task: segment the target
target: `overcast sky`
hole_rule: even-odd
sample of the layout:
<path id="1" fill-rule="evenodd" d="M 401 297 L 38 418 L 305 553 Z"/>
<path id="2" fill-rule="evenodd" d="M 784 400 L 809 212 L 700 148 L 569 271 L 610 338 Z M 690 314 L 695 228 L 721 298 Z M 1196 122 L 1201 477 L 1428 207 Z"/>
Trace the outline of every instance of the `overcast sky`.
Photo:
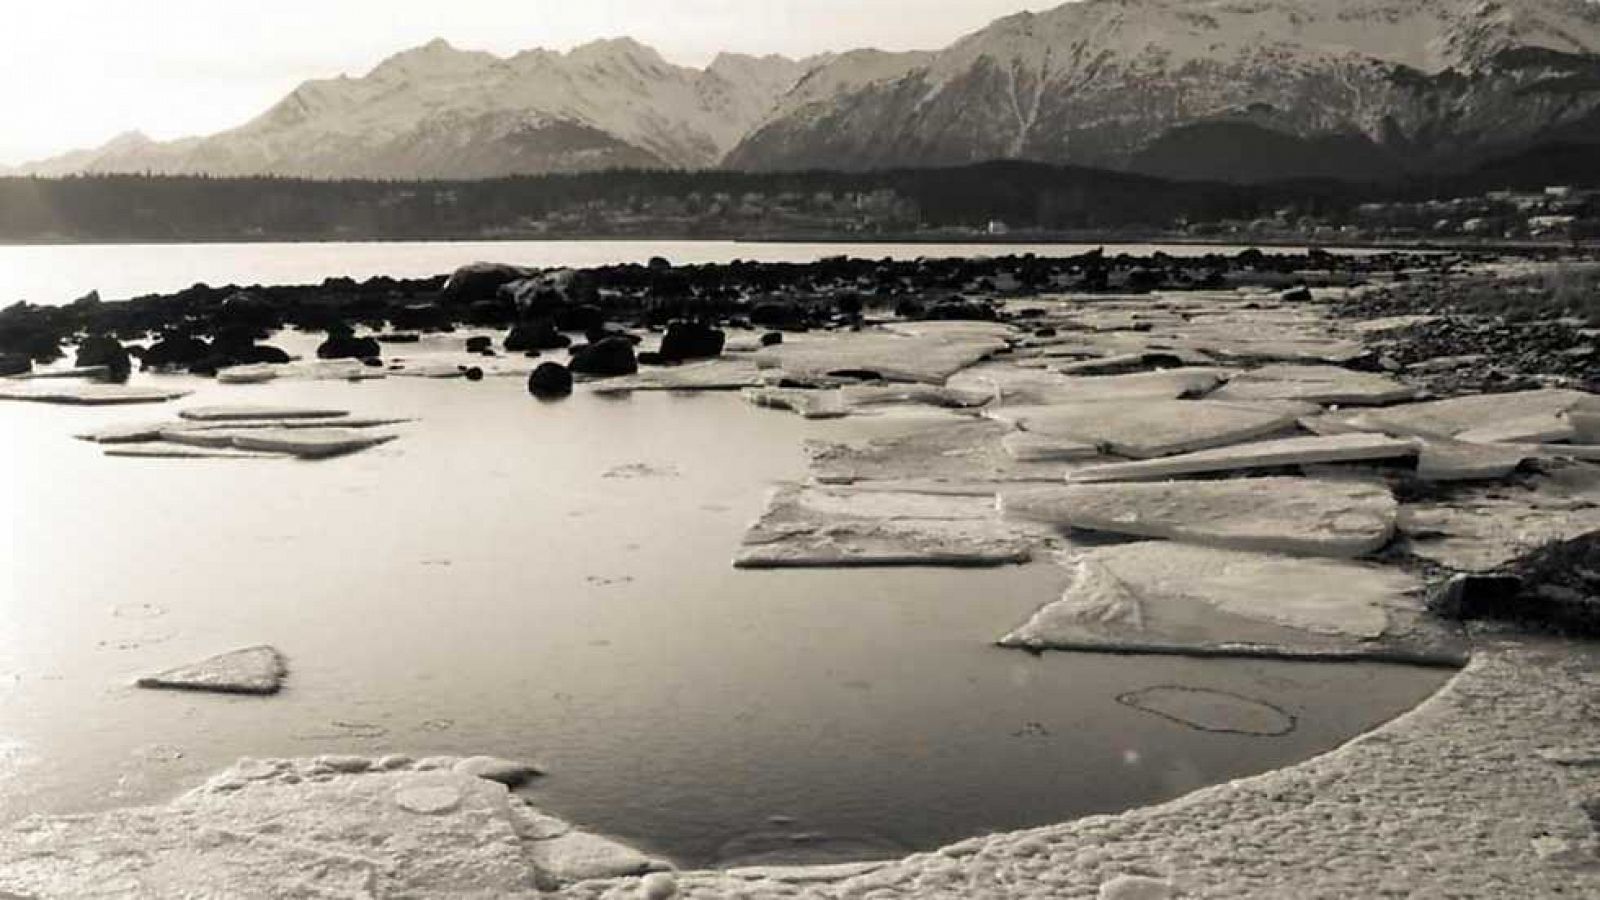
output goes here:
<path id="1" fill-rule="evenodd" d="M 507 53 L 534 47 L 564 49 L 597 38 L 627 35 L 658 48 L 669 61 L 702 66 L 719 50 L 796 55 L 866 46 L 894 49 L 937 48 L 1008 13 L 1057 6 L 1060 0 L 532 0 L 242 0 L 0 0 L 0 164 L 11 164 L 101 143 L 124 131 L 139 129 L 158 139 L 209 133 L 245 122 L 308 78 L 362 74 L 391 53 L 443 36 L 457 47 Z"/>

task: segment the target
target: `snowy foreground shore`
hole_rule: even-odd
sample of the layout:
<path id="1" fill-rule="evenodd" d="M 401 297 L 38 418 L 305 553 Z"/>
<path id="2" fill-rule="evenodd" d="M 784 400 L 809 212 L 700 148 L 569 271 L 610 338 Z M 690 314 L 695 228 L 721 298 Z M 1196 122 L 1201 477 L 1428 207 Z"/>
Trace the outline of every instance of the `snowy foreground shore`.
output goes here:
<path id="1" fill-rule="evenodd" d="M 1141 296 L 1061 296 L 999 302 L 1000 321 L 896 322 L 761 341 L 736 337 L 712 360 L 577 383 L 580 392 L 742 390 L 754 415 L 880 417 L 884 435 L 859 444 L 814 443 L 808 481 L 779 486 L 731 559 L 751 568 L 884 565 L 992 566 L 1051 559 L 1071 574 L 1070 586 L 1024 622 L 995 622 L 996 652 L 1103 652 L 1384 661 L 1465 667 L 1442 691 L 1400 718 L 1319 758 L 1276 772 L 1208 788 L 1156 807 L 964 842 L 892 862 L 688 873 L 539 811 L 513 789 L 539 772 L 514 760 L 404 756 L 245 760 L 164 806 L 22 820 L 0 831 L 0 896 L 160 896 L 981 897 L 1156 897 L 1585 896 L 1600 893 L 1600 645 L 1438 615 L 1468 610 L 1505 582 L 1452 576 L 1509 572 L 1529 551 L 1600 529 L 1600 400 L 1573 380 L 1530 373 L 1509 393 L 1451 397 L 1426 392 L 1443 363 L 1406 369 L 1383 357 L 1385 338 L 1419 318 L 1353 321 L 1332 311 L 1358 289 L 1309 292 L 1197 291 Z M 103 445 L 107 456 L 175 457 L 174 465 L 267 465 L 291 455 L 306 463 L 405 439 L 405 422 L 366 411 L 190 405 L 150 375 L 117 386 L 88 383 L 69 376 L 0 383 L 0 399 L 171 407 L 175 412 L 77 436 Z M 466 353 L 467 334 L 425 337 L 387 367 L 306 361 L 223 371 L 240 384 L 280 379 L 421 376 L 527 377 L 545 360 Z M 140 686 L 271 693 L 294 674 L 273 648 L 252 649 L 146 678 Z M 1574 598 L 1523 584 L 1529 608 L 1568 610 Z"/>

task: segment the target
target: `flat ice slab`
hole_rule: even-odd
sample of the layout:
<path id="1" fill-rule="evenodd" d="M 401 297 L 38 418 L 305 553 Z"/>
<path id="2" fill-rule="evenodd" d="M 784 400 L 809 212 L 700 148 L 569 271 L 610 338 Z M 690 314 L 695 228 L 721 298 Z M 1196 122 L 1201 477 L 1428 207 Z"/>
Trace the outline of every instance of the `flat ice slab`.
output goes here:
<path id="1" fill-rule="evenodd" d="M 188 395 L 189 391 L 124 385 L 84 383 L 84 384 L 43 386 L 35 384 L 17 385 L 0 385 L 0 399 L 54 404 L 94 406 L 155 403 L 168 402 Z"/>
<path id="2" fill-rule="evenodd" d="M 774 490 L 760 519 L 748 530 L 734 564 L 741 568 L 888 566 L 904 565 L 989 566 L 1026 562 L 1030 557 L 1030 543 L 1019 528 L 1003 521 L 992 496 L 960 496 L 888 491 L 861 491 L 844 488 L 786 485 Z"/>
<path id="3" fill-rule="evenodd" d="M 1372 658 L 1414 662 L 1459 664 L 1464 658 L 1458 633 L 1426 616 L 1415 594 L 1422 585 L 1412 575 L 1395 570 L 1345 561 L 1281 556 L 1161 542 L 1143 542 L 1088 550 L 1069 560 L 1074 579 L 1061 599 L 1042 608 L 1023 625 L 1000 640 L 1000 645 L 1023 649 L 1318 659 Z"/>
<path id="4" fill-rule="evenodd" d="M 1454 437 L 1480 429 L 1496 428 L 1510 421 L 1539 416 L 1554 416 L 1572 411 L 1593 412 L 1600 411 L 1600 397 L 1586 392 L 1562 389 L 1543 389 L 1502 394 L 1475 395 L 1368 411 L 1347 421 L 1356 427 L 1395 434 L 1429 437 Z"/>
<path id="5" fill-rule="evenodd" d="M 286 665 L 280 653 L 270 646 L 257 646 L 237 650 L 153 675 L 139 678 L 136 683 L 139 687 L 260 695 L 278 693 L 286 671 Z"/>
<path id="6" fill-rule="evenodd" d="M 1014 433 L 1007 424 L 980 417 L 918 423 L 904 433 L 857 442 L 807 441 L 806 448 L 810 456 L 812 476 L 820 482 L 834 484 L 874 481 L 905 481 L 968 484 L 1014 481 L 1058 481 L 1066 469 L 1056 460 L 1037 461 L 1018 457 L 1008 451 L 1005 443 Z"/>
<path id="7" fill-rule="evenodd" d="M 1263 478 L 1219 481 L 1043 486 L 1011 489 L 1002 493 L 1002 507 L 1006 515 L 1044 524 L 1234 549 L 1352 559 L 1373 552 L 1385 546 L 1394 534 L 1398 504 L 1387 487 L 1371 483 L 1294 478 Z"/>
<path id="8" fill-rule="evenodd" d="M 803 380 L 827 377 L 836 372 L 873 372 L 888 380 L 919 382 L 941 385 L 953 374 L 1008 347 L 1007 341 L 994 335 L 993 329 L 951 329 L 926 327 L 941 323 L 915 323 L 897 332 L 889 330 L 827 335 L 807 340 L 788 341 L 753 354 L 760 368 L 778 370 L 786 375 Z"/>
<path id="9" fill-rule="evenodd" d="M 103 452 L 103 456 L 123 458 L 170 459 L 263 459 L 286 458 L 286 453 L 256 452 L 220 447 L 213 448 L 176 444 L 165 442 L 111 444 Z"/>
<path id="10" fill-rule="evenodd" d="M 1042 406 L 1000 408 L 987 413 L 997 419 L 1013 423 L 1028 432 L 1078 441 L 1103 447 L 1117 455 L 1139 459 L 1160 457 L 1252 440 L 1292 427 L 1298 418 L 1293 411 L 1207 401 L 1149 400 L 1126 403 L 1089 402 Z"/>
<path id="11" fill-rule="evenodd" d="M 742 395 L 746 401 L 758 407 L 791 411 L 809 419 L 822 419 L 841 418 L 850 415 L 850 408 L 841 389 L 810 389 L 763 387 L 745 388 Z"/>
<path id="12" fill-rule="evenodd" d="M 1294 365 L 1271 365 L 1235 375 L 1227 384 L 1212 395 L 1212 399 L 1237 401 L 1292 400 L 1331 405 L 1381 406 L 1411 400 L 1418 394 L 1417 389 L 1383 375 L 1354 371 L 1334 366 Z"/>
<path id="13" fill-rule="evenodd" d="M 955 376 L 949 382 L 950 387 L 968 391 L 989 393 L 999 405 L 1029 406 L 1098 401 L 1127 402 L 1146 400 L 1171 400 L 1204 396 L 1222 384 L 1227 372 L 1209 368 L 1184 368 L 1162 371 L 1110 376 L 1070 376 L 1003 365 L 986 365 Z"/>
<path id="14" fill-rule="evenodd" d="M 0 893 L 22 896 L 258 897 L 288 895 L 310 897 L 533 897 L 591 878 L 636 875 L 670 868 L 665 863 L 534 809 L 500 782 L 453 770 L 454 758 L 433 758 L 326 756 L 300 760 L 245 759 L 165 806 L 33 819 L 17 826 L 0 828 Z"/>
<path id="15" fill-rule="evenodd" d="M 1446 439 L 1428 439 L 1423 441 L 1417 468 L 1418 477 L 1427 481 L 1441 482 L 1502 479 L 1510 476 L 1528 459 L 1540 455 L 1537 449 L 1513 444 L 1471 443 Z"/>
<path id="16" fill-rule="evenodd" d="M 248 420 L 331 419 L 349 416 L 348 410 L 317 408 L 254 405 L 217 405 L 191 408 L 179 411 L 179 417 L 187 420 L 208 422 Z"/>
<path id="17" fill-rule="evenodd" d="M 1069 477 L 1072 481 L 1087 482 L 1135 481 L 1296 465 L 1379 461 L 1414 457 L 1420 452 L 1416 441 L 1389 438 L 1383 434 L 1355 434 L 1301 437 L 1246 443 L 1163 458 L 1129 463 L 1113 463 L 1077 469 Z"/>
<path id="18" fill-rule="evenodd" d="M 397 435 L 337 428 L 277 429 L 244 430 L 232 434 L 232 445 L 238 449 L 289 454 L 300 458 L 319 459 L 343 455 L 371 448 L 394 440 Z"/>
<path id="19" fill-rule="evenodd" d="M 598 394 L 625 394 L 635 392 L 663 391 L 698 392 L 734 391 L 761 385 L 762 376 L 756 365 L 751 361 L 718 359 L 712 361 L 662 368 L 647 369 L 636 375 L 609 379 L 592 383 L 588 389 Z"/>

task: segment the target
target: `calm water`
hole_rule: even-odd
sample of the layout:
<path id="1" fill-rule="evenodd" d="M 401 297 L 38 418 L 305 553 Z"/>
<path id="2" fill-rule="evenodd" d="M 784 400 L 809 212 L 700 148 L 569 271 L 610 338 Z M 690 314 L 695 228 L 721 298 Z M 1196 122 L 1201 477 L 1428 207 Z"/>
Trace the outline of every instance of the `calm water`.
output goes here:
<path id="1" fill-rule="evenodd" d="M 1063 244 L 1037 245 L 754 243 L 708 241 L 593 241 L 491 242 L 299 243 L 0 246 L 0 307 L 22 299 L 41 305 L 63 304 L 97 289 L 106 300 L 181 290 L 194 284 L 312 284 L 337 275 L 363 279 L 378 275 L 418 278 L 446 273 L 463 264 L 483 260 L 543 267 L 643 263 L 656 254 L 680 264 L 725 263 L 738 259 L 775 262 L 806 262 L 842 254 L 872 259 L 1019 254 L 1070 256 L 1105 245 L 1109 251 L 1146 254 L 1161 250 L 1176 256 L 1239 252 L 1246 248 L 1155 244 L 1119 245 Z"/>
<path id="2" fill-rule="evenodd" d="M 97 410 L 0 403 L 0 465 L 12 474 L 0 539 L 0 818 L 162 801 L 237 757 L 330 753 L 492 754 L 539 760 L 550 772 L 529 793 L 544 808 L 691 864 L 884 856 L 977 834 L 1156 802 L 1219 781 L 1282 766 L 1330 748 L 1408 708 L 1441 685 L 1445 673 L 1396 667 L 1015 653 L 989 643 L 1061 590 L 1061 574 L 1047 564 L 990 571 L 748 572 L 731 568 L 732 551 L 772 481 L 803 474 L 802 438 L 858 435 L 885 424 L 863 420 L 820 423 L 749 407 L 735 396 L 644 396 L 539 404 L 511 377 L 476 383 L 409 380 L 232 387 L 175 376 L 198 393 L 182 402 L 305 402 L 415 418 L 400 441 L 363 455 L 322 462 L 113 460 L 68 435 L 92 426 L 170 416 L 172 408 Z M 1161 684 L 1222 689 L 1272 702 L 1299 717 L 1299 728 L 1282 738 L 1206 733 L 1117 704 L 1116 695 Z M 135 676 L 256 642 L 275 644 L 291 658 L 286 692 L 268 700 L 132 690 Z"/>

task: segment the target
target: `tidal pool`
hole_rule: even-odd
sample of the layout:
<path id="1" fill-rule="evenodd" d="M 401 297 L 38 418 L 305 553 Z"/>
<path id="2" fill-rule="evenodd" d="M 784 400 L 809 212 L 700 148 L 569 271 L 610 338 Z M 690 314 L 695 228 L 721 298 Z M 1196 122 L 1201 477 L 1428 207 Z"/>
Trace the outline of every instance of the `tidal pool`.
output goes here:
<path id="1" fill-rule="evenodd" d="M 239 757 L 329 753 L 490 754 L 538 761 L 550 773 L 525 790 L 539 807 L 690 866 L 843 860 L 895 855 L 969 836 L 1153 803 L 1213 783 L 1286 765 L 1331 748 L 1407 709 L 1438 688 L 1449 672 L 1393 666 L 1018 653 L 991 642 L 1060 592 L 1063 574 L 1048 563 L 991 570 L 735 571 L 730 559 L 772 481 L 803 476 L 803 438 L 848 436 L 876 426 L 870 419 L 817 422 L 750 407 L 734 395 L 576 396 L 559 404 L 534 401 L 515 377 L 467 381 L 286 382 L 233 388 L 190 377 L 137 378 L 196 389 L 178 404 L 108 410 L 0 403 L 8 507 L 0 553 L 0 818 L 161 802 Z M 396 443 L 330 461 L 113 459 L 70 435 L 96 426 L 169 417 L 180 407 L 218 402 L 333 405 L 364 415 L 415 416 Z M 289 656 L 288 689 L 270 699 L 135 690 L 134 677 L 260 642 Z M 1279 712 L 1294 728 L 1197 728 L 1166 700 L 1159 716 L 1117 698 L 1158 688 L 1217 692 Z"/>

